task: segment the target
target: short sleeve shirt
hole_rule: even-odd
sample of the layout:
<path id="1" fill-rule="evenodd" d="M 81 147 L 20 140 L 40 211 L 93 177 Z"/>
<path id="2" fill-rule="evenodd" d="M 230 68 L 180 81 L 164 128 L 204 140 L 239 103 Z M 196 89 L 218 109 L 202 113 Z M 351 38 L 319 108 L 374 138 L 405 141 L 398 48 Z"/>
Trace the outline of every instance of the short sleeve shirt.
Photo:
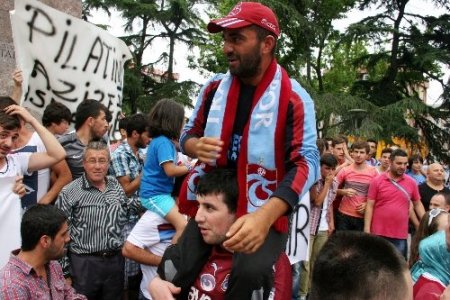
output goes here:
<path id="1" fill-rule="evenodd" d="M 175 178 L 167 176 L 162 165 L 167 162 L 177 163 L 177 152 L 175 147 L 171 140 L 164 136 L 158 136 L 152 140 L 148 147 L 147 156 L 144 167 L 143 176 L 141 180 L 140 197 L 145 198 L 149 198 L 154 196 L 172 193 L 174 184 Z"/>
<path id="2" fill-rule="evenodd" d="M 372 215 L 371 232 L 374 234 L 386 237 L 400 239 L 406 239 L 408 235 L 409 205 L 410 201 L 420 201 L 420 196 L 416 182 L 410 176 L 404 175 L 396 182 L 408 193 L 409 198 L 391 182 L 388 173 L 382 173 L 371 182 L 368 193 L 368 199 L 374 200 L 373 217 Z"/>
<path id="3" fill-rule="evenodd" d="M 339 207 L 339 211 L 343 214 L 359 218 L 363 217 L 357 210 L 357 206 L 367 201 L 367 194 L 370 182 L 379 174 L 374 167 L 368 166 L 362 170 L 355 170 L 354 166 L 350 164 L 350 166 L 343 168 L 338 174 L 336 178 L 339 184 L 339 185 L 344 184 L 343 189 L 351 188 L 356 191 L 356 195 L 352 197 L 343 196 Z"/>

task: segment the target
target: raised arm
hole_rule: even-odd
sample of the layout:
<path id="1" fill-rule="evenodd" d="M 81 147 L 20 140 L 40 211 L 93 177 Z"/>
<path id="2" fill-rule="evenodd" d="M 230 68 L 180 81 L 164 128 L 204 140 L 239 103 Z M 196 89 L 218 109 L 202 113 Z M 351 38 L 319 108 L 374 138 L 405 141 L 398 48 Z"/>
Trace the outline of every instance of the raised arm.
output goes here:
<path id="1" fill-rule="evenodd" d="M 42 169 L 50 167 L 65 158 L 65 151 L 53 134 L 51 133 L 23 107 L 16 105 L 12 105 L 5 108 L 5 112 L 12 115 L 16 115 L 22 118 L 25 122 L 30 124 L 35 130 L 43 141 L 43 143 L 47 150 L 47 152 L 41 153 L 35 153 L 31 154 L 28 167 L 28 171 L 31 172 Z"/>
<path id="2" fill-rule="evenodd" d="M 22 84 L 23 80 L 22 71 L 18 69 L 16 69 L 13 74 L 12 76 L 14 83 L 13 92 L 12 90 L 11 98 L 18 104 L 19 104 L 22 94 Z"/>

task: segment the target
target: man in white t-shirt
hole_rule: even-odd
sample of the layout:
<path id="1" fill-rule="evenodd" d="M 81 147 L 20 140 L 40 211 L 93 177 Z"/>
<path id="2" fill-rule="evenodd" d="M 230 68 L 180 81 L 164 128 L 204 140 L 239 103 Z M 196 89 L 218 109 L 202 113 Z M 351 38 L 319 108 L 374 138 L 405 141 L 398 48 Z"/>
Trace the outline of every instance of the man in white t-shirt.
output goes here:
<path id="1" fill-rule="evenodd" d="M 143 275 L 140 287 L 140 299 L 152 299 L 147 289 L 149 283 L 157 274 L 157 267 L 161 261 L 162 256 L 165 250 L 170 244 L 175 231 L 174 227 L 162 217 L 150 211 L 146 211 L 135 226 L 128 237 L 123 247 L 122 251 L 122 255 L 141 264 L 141 268 Z"/>
<path id="2" fill-rule="evenodd" d="M 0 189 L 0 222 L 0 268 L 4 265 L 9 257 L 9 252 L 20 246 L 20 230 L 21 210 L 19 196 L 13 193 L 13 187 L 17 176 L 21 176 L 51 166 L 64 158 L 65 152 L 54 136 L 49 132 L 23 107 L 16 105 L 11 105 L 5 108 L 0 108 L 0 178 L 2 182 Z M 20 134 L 18 132 L 21 125 L 19 117 L 32 126 L 43 141 L 44 145 L 48 151 L 41 153 L 22 153 L 10 154 L 14 144 Z M 10 97 L 0 97 L 0 102 L 6 102 Z"/>

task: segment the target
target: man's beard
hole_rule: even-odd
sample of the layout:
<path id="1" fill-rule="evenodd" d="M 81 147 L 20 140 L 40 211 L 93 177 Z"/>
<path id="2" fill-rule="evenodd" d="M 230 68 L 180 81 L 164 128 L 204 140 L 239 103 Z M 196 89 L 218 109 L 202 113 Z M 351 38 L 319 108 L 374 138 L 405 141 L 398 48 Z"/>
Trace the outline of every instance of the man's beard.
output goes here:
<path id="1" fill-rule="evenodd" d="M 258 74 L 260 70 L 261 58 L 259 51 L 259 46 L 257 45 L 252 49 L 251 53 L 246 54 L 243 56 L 237 56 L 239 63 L 238 67 L 234 69 L 230 68 L 230 73 L 240 78 L 250 78 Z M 229 55 L 232 57 L 234 55 Z"/>

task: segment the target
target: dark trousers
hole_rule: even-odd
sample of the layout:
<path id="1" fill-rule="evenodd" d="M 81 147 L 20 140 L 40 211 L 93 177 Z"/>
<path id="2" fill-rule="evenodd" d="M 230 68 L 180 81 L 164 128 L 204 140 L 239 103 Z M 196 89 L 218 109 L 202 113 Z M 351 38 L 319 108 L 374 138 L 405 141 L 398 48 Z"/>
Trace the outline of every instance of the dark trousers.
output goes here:
<path id="1" fill-rule="evenodd" d="M 123 296 L 124 278 L 124 257 L 118 252 L 117 254 L 109 257 L 104 257 L 88 255 L 79 255 L 71 253 L 69 254 L 72 282 L 73 286 L 77 292 L 84 295 L 90 300 L 122 300 Z"/>
<path id="2" fill-rule="evenodd" d="M 341 231 L 346 230 L 361 231 L 361 233 L 364 229 L 364 218 L 359 218 L 343 214 L 342 213 L 338 211 L 336 215 L 336 230 Z"/>
<path id="3" fill-rule="evenodd" d="M 225 295 L 225 300 L 248 299 L 252 299 L 252 296 L 260 295 L 260 299 L 268 299 L 271 290 L 273 286 L 273 266 L 280 254 L 284 250 L 287 240 L 287 234 L 280 233 L 271 228 L 265 241 L 258 251 L 252 254 L 235 253 L 233 256 L 233 263 L 228 288 Z M 207 245 L 203 240 L 202 236 L 194 219 L 191 219 L 185 229 L 177 244 L 164 254 L 162 265 L 167 269 L 160 268 L 159 272 L 166 274 L 161 276 L 171 281 L 177 286 L 182 287 L 182 292 L 177 299 L 185 299 L 188 292 L 209 256 L 211 251 L 211 245 Z M 176 275 L 171 274 L 170 270 L 176 269 Z M 172 264 L 175 268 L 171 268 Z"/>

